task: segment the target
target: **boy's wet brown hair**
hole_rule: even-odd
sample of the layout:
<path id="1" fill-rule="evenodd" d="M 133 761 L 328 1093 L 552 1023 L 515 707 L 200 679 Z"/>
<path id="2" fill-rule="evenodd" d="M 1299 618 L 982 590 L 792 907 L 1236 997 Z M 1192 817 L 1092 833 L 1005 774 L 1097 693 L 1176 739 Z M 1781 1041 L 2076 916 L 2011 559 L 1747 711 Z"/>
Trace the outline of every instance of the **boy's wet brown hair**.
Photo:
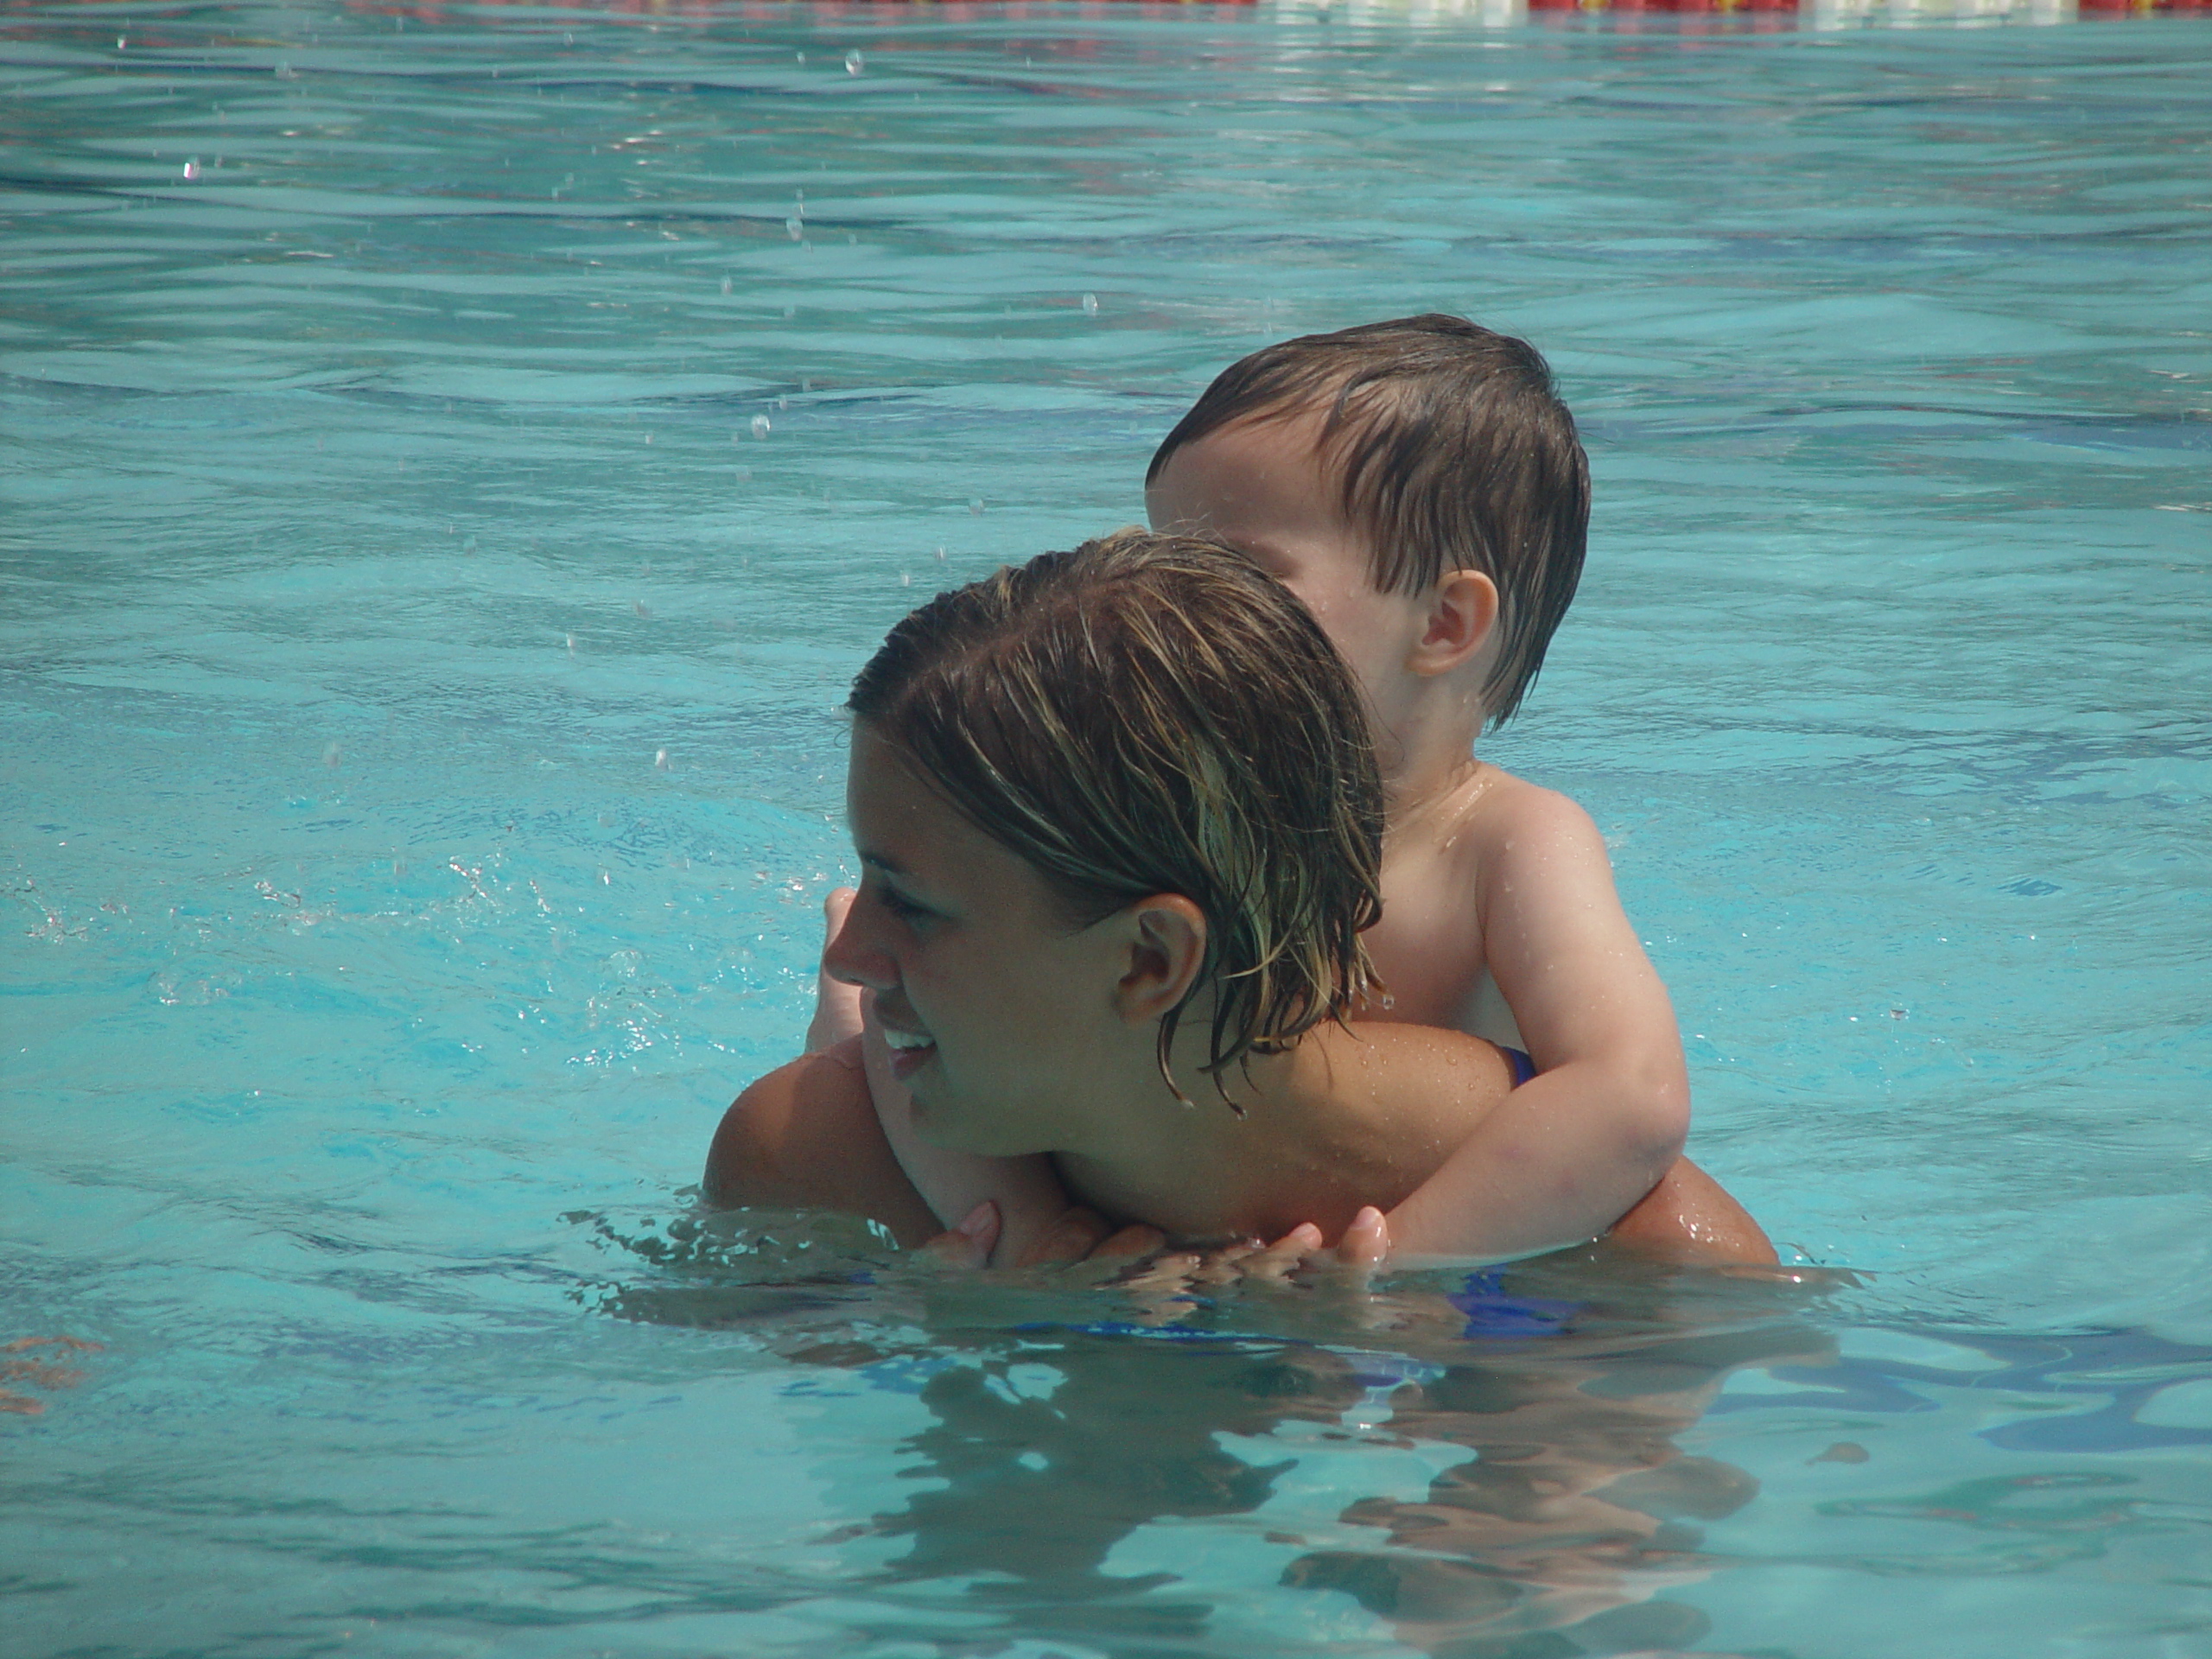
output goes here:
<path id="1" fill-rule="evenodd" d="M 1226 1099 L 1221 1073 L 1249 1054 L 1282 1052 L 1323 1019 L 1345 1019 L 1372 976 L 1360 934 L 1379 918 L 1382 792 L 1357 683 L 1331 641 L 1295 596 L 1237 553 L 1211 541 L 1126 530 L 936 596 L 899 623 L 855 681 L 848 706 L 982 831 L 1029 862 L 1065 904 L 1071 925 L 1088 926 L 1139 899 L 1169 892 L 1188 897 L 1207 918 L 1206 958 L 1189 995 L 1161 1023 L 1157 1046 L 1163 1077 L 1185 1103 L 1168 1064 L 1173 1040 L 1191 999 L 1211 991 L 1214 1007 L 1205 1071 Z"/>
<path id="2" fill-rule="evenodd" d="M 1510 717 L 1536 675 L 1551 638 L 1575 593 L 1586 552 L 1591 493 L 1586 457 L 1543 357 L 1526 342 L 1453 316 L 1429 314 L 1292 339 L 1254 353 L 1221 372 L 1158 448 L 1147 474 L 1149 486 L 1177 450 L 1229 425 L 1325 411 L 1320 457 L 1338 474 L 1344 513 L 1370 542 L 1371 580 L 1378 591 L 1421 593 L 1450 570 L 1468 569 L 1488 574 L 1501 594 L 1502 647 L 1491 682 L 1484 688 L 1484 709 L 1493 724 Z"/>

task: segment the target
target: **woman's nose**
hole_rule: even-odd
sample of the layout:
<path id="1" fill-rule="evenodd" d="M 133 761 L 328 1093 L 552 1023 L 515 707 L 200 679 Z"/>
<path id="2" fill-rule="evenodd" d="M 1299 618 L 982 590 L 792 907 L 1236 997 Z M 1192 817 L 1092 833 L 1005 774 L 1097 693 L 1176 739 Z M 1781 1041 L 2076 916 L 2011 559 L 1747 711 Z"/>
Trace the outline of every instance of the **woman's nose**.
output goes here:
<path id="1" fill-rule="evenodd" d="M 841 924 L 824 945 L 822 961 L 823 970 L 836 981 L 875 991 L 889 990 L 899 982 L 896 967 L 889 955 L 870 942 L 867 923 L 873 906 L 865 889 L 849 907 Z"/>

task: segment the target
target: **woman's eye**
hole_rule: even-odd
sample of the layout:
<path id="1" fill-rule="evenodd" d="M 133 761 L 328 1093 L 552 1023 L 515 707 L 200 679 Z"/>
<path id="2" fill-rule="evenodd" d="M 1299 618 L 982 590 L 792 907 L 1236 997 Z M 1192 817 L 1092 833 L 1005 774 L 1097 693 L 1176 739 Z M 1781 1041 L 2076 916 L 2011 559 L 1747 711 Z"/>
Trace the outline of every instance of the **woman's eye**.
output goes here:
<path id="1" fill-rule="evenodd" d="M 929 913 L 925 906 L 893 889 L 887 887 L 881 891 L 880 900 L 884 908 L 894 916 L 905 920 L 912 920 Z"/>

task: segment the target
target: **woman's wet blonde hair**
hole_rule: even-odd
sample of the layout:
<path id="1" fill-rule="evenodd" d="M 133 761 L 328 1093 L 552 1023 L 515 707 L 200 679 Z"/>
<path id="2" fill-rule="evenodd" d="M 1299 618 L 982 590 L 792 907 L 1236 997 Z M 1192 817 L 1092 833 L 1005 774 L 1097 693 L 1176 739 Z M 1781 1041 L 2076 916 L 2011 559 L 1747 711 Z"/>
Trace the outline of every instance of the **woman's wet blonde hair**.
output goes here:
<path id="1" fill-rule="evenodd" d="M 1360 934 L 1377 919 L 1383 795 L 1355 678 L 1313 616 L 1289 590 L 1235 552 L 1213 542 L 1130 530 L 1034 559 L 930 601 L 898 624 L 855 680 L 848 706 L 981 830 L 1029 862 L 1065 903 L 1072 925 L 1087 925 L 1140 899 L 1170 892 L 1191 899 L 1208 920 L 1205 963 L 1189 995 L 1160 1024 L 1158 1054 L 1171 1089 L 1170 1051 L 1184 1011 L 1201 992 L 1214 995 L 1205 1071 L 1222 1090 L 1222 1072 L 1250 1054 L 1281 1052 L 1325 1018 L 1345 1019 L 1372 977 Z"/>

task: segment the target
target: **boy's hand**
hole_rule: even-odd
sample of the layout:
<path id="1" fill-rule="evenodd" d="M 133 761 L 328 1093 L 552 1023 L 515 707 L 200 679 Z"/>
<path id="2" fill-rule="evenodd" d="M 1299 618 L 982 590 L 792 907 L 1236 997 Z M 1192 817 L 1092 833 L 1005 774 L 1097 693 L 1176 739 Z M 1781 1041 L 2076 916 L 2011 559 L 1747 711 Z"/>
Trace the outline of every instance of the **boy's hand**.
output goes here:
<path id="1" fill-rule="evenodd" d="M 810 1055 L 820 1053 L 861 1033 L 863 1025 L 863 992 L 860 987 L 843 983 L 818 970 L 817 1006 L 807 1032 L 804 1052 Z M 840 931 L 856 897 L 855 889 L 840 887 L 832 890 L 824 900 L 824 945 Z"/>

